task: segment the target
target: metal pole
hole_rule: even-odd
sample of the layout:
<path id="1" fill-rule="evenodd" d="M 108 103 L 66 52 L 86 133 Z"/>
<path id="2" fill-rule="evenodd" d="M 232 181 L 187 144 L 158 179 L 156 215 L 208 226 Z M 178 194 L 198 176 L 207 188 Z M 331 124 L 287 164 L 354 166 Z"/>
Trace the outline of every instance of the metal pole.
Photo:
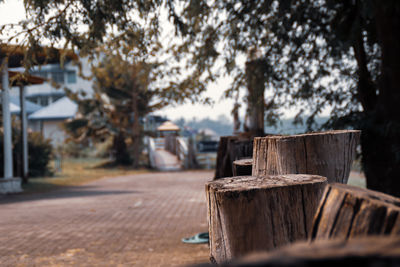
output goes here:
<path id="1" fill-rule="evenodd" d="M 25 97 L 26 91 L 24 86 L 20 84 L 20 109 L 22 140 L 22 177 L 25 183 L 27 181 L 29 169 L 28 162 L 28 144 L 27 123 L 27 119 L 26 106 Z"/>
<path id="2" fill-rule="evenodd" d="M 12 146 L 12 136 L 11 119 L 9 97 L 9 87 L 8 66 L 8 62 L 5 58 L 2 65 L 2 85 L 3 89 L 2 94 L 2 100 L 3 122 L 3 129 L 4 137 L 3 141 L 4 153 L 4 178 L 9 179 L 13 177 L 13 169 Z"/>

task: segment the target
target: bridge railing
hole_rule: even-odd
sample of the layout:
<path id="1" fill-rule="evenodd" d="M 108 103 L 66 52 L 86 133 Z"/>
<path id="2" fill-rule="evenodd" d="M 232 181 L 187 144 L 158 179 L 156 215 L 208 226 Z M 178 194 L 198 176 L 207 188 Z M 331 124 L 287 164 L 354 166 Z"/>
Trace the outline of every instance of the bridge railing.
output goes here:
<path id="1" fill-rule="evenodd" d="M 156 168 L 155 155 L 156 148 L 156 144 L 154 138 L 148 137 L 148 152 L 150 165 L 152 168 Z"/>
<path id="2" fill-rule="evenodd" d="M 168 136 L 164 138 L 154 138 L 148 137 L 148 144 L 150 167 L 156 168 L 155 155 L 157 149 L 164 149 L 168 151 L 177 156 L 181 164 L 182 168 L 187 169 L 189 168 L 189 162 L 188 139 L 184 137 Z"/>
<path id="3" fill-rule="evenodd" d="M 185 169 L 188 169 L 189 165 L 188 151 L 187 138 L 181 137 L 177 137 L 176 140 L 176 154 L 178 158 L 182 163 L 182 167 Z"/>

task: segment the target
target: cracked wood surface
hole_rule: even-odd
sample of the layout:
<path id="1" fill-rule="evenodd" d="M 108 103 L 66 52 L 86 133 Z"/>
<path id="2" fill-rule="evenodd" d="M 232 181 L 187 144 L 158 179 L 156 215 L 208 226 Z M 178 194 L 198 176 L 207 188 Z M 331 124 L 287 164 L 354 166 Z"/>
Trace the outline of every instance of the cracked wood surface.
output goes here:
<path id="1" fill-rule="evenodd" d="M 357 145 L 359 141 L 360 131 L 354 130 L 338 130 L 331 131 L 288 136 L 272 136 L 257 138 L 254 139 L 253 152 L 253 161 L 252 176 L 256 176 L 286 174 L 294 173 L 299 174 L 311 174 L 320 175 L 328 178 L 328 183 L 338 182 L 343 183 L 347 183 L 353 159 L 354 159 Z"/>
<path id="2" fill-rule="evenodd" d="M 400 235 L 400 199 L 389 195 L 371 190 L 340 184 L 329 184 L 325 190 L 316 214 L 313 225 L 311 240 L 326 239 L 336 238 L 345 240 L 368 235 Z"/>
<path id="3" fill-rule="evenodd" d="M 250 252 L 268 250 L 299 240 L 306 240 L 311 227 L 314 215 L 327 180 L 325 177 L 313 175 L 292 175 L 285 175 L 258 177 L 246 176 L 234 177 L 221 179 L 206 183 L 206 187 L 210 241 L 210 254 L 211 260 L 218 263 L 238 257 Z"/>

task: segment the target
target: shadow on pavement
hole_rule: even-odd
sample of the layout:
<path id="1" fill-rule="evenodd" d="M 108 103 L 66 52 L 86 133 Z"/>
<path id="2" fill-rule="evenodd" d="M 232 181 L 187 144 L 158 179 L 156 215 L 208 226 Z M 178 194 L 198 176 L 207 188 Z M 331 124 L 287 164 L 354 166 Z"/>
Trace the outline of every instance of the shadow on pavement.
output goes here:
<path id="1" fill-rule="evenodd" d="M 126 190 L 96 190 L 97 186 L 89 186 L 85 185 L 81 186 L 58 186 L 56 185 L 51 187 L 51 191 L 44 192 L 26 193 L 10 194 L 4 195 L 0 195 L 0 205 L 18 202 L 29 201 L 34 201 L 48 199 L 76 198 L 83 197 L 90 197 L 102 195 L 111 195 L 132 194 L 136 194 L 141 193 L 140 191 Z"/>

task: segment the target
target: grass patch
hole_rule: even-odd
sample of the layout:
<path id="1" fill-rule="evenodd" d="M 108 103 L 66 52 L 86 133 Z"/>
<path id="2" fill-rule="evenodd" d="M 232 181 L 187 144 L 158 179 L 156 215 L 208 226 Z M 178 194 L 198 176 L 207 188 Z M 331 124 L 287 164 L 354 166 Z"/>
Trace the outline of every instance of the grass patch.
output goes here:
<path id="1" fill-rule="evenodd" d="M 113 166 L 112 169 L 108 163 L 107 165 L 107 160 L 94 158 L 68 158 L 63 160 L 61 167 L 61 172 L 57 172 L 54 176 L 46 177 L 30 178 L 28 184 L 23 185 L 24 193 L 36 193 L 45 192 L 63 187 L 72 186 L 78 186 L 84 184 L 106 177 L 135 174 L 149 172 L 149 170 L 145 169 L 136 170 L 129 167 L 121 166 Z"/>

